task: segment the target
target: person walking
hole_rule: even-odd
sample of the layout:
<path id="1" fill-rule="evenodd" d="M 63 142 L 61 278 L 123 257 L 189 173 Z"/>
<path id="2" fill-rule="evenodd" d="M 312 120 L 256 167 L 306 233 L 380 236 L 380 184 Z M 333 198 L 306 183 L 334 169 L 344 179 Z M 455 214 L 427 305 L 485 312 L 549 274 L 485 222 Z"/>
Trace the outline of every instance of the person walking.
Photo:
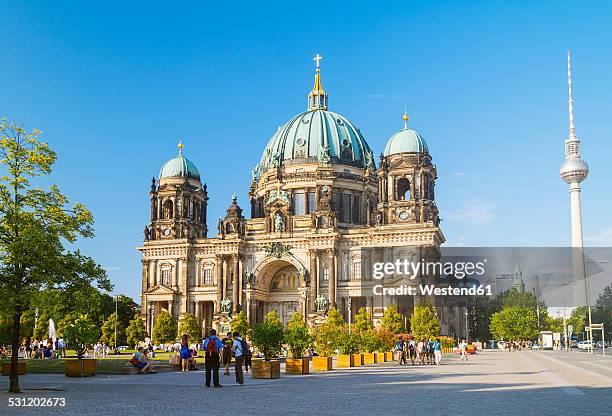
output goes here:
<path id="1" fill-rule="evenodd" d="M 224 345 L 216 336 L 216 330 L 212 329 L 210 332 L 210 336 L 203 342 L 203 348 L 205 352 L 206 385 L 206 387 L 210 387 L 211 379 L 211 374 L 214 387 L 223 387 L 219 382 L 220 354 Z"/>
<path id="2" fill-rule="evenodd" d="M 468 361 L 467 352 L 467 344 L 465 340 L 462 340 L 460 344 L 459 343 L 459 347 L 461 354 L 461 361 Z"/>
<path id="3" fill-rule="evenodd" d="M 252 368 L 252 355 L 251 342 L 247 338 L 246 342 L 247 348 L 245 352 L 244 364 L 245 366 L 245 372 L 247 372 L 248 373 L 250 368 Z"/>
<path id="4" fill-rule="evenodd" d="M 433 344 L 434 355 L 434 359 L 435 365 L 439 366 L 441 363 L 442 355 L 440 339 L 438 337 Z"/>
<path id="5" fill-rule="evenodd" d="M 405 345 L 402 335 L 401 337 L 400 335 L 396 343 L 396 348 L 395 346 L 396 352 L 398 365 L 405 365 L 406 363 L 406 358 L 404 349 Z"/>
<path id="6" fill-rule="evenodd" d="M 248 347 L 246 341 L 242 338 L 238 332 L 234 332 L 233 335 L 232 355 L 234 356 L 235 360 L 235 370 L 236 384 L 240 385 L 244 385 L 244 378 L 242 366 L 243 366 L 244 360 L 247 354 Z"/>

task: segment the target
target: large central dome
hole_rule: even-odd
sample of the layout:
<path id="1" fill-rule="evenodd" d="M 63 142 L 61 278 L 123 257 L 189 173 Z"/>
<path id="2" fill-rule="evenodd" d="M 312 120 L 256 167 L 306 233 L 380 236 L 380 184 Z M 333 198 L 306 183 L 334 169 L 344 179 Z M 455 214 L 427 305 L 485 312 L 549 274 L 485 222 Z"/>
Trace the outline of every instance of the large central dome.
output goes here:
<path id="1" fill-rule="evenodd" d="M 318 56 L 314 58 L 317 62 L 314 86 L 308 95 L 308 111 L 298 114 L 277 130 L 268 143 L 263 153 L 259 166 L 261 172 L 283 165 L 320 162 L 351 165 L 363 168 L 375 168 L 371 150 L 357 127 L 344 117 L 327 109 L 328 96 L 322 86 L 320 75 Z"/>
<path id="2" fill-rule="evenodd" d="M 260 169 L 265 170 L 284 164 L 290 164 L 318 162 L 322 156 L 327 155 L 331 163 L 346 164 L 365 168 L 372 154 L 370 148 L 358 129 L 348 120 L 339 114 L 323 109 L 317 108 L 298 114 L 277 130 L 270 140 L 265 149 L 260 162 Z"/>

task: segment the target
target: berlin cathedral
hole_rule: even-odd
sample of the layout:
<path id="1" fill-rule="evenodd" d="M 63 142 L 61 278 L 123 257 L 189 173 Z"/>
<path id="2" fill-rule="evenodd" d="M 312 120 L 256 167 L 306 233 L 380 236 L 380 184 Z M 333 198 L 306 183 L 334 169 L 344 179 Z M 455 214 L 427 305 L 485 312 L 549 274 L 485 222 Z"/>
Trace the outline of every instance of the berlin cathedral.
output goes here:
<path id="1" fill-rule="evenodd" d="M 317 54 L 314 85 L 308 96 L 308 108 L 278 128 L 264 148 L 260 161 L 253 169 L 249 195 L 250 218 L 246 217 L 234 194 L 225 215 L 211 231 L 207 222 L 207 187 L 195 164 L 183 155 L 183 145 L 179 144 L 179 154 L 162 165 L 158 179 L 152 178 L 150 189 L 150 220 L 144 231 L 144 244 L 138 249 L 142 254 L 142 315 L 150 334 L 156 317 L 165 309 L 179 322 L 189 312 L 197 317 L 204 336 L 212 328 L 224 332 L 230 329 L 232 316 L 243 310 L 251 325 L 261 321 L 273 308 L 285 324 L 295 312 L 301 312 L 310 326 L 325 321 L 329 308 L 337 308 L 349 323 L 361 307 L 366 307 L 375 324 L 379 323 L 388 304 L 396 304 L 407 323 L 420 299 L 406 296 L 390 297 L 375 293 L 374 286 L 382 282 L 372 278 L 372 265 L 377 262 L 393 262 L 397 259 L 415 260 L 440 257 L 440 245 L 445 242 L 435 201 L 437 172 L 424 137 L 408 127 L 408 116 L 404 113 L 404 127 L 390 137 L 377 163 L 374 154 L 359 129 L 344 116 L 328 110 L 328 95 L 323 88 Z M 443 334 L 459 333 L 462 320 L 444 297 L 426 300 L 436 306 Z M 383 285 L 417 284 L 433 276 L 422 276 L 406 282 L 391 275 L 384 278 Z"/>

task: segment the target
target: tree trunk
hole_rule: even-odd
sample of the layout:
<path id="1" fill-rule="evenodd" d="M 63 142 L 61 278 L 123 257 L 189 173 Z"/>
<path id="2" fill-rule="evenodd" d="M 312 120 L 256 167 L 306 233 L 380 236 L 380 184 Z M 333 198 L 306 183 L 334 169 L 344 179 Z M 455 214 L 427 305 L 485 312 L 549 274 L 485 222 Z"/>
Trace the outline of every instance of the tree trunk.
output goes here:
<path id="1" fill-rule="evenodd" d="M 20 393 L 19 383 L 18 378 L 18 361 L 19 341 L 20 327 L 21 307 L 16 305 L 14 312 L 13 330 L 11 342 L 11 357 L 10 378 L 10 382 L 9 393 Z"/>

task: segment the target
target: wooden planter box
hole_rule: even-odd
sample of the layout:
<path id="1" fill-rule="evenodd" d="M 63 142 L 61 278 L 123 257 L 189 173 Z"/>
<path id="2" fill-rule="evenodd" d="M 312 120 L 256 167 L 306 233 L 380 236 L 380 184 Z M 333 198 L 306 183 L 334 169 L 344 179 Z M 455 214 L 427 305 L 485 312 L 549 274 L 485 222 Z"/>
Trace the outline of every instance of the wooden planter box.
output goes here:
<path id="1" fill-rule="evenodd" d="M 293 358 L 286 358 L 285 363 L 285 373 L 288 374 L 299 374 L 297 375 L 309 374 L 310 370 L 309 361 L 309 357 L 305 357 L 301 359 Z"/>
<path id="2" fill-rule="evenodd" d="M 381 363 L 386 362 L 385 358 L 385 354 L 382 352 L 376 352 L 374 353 L 375 357 L 375 362 L 377 363 Z"/>
<path id="3" fill-rule="evenodd" d="M 24 361 L 18 361 L 17 368 L 17 375 L 25 375 L 27 371 L 27 363 Z M 3 363 L 1 366 L 1 374 L 4 376 L 9 376 L 10 374 L 10 369 L 11 365 L 10 362 L 8 363 Z"/>
<path id="4" fill-rule="evenodd" d="M 334 357 L 328 357 L 314 356 L 316 357 L 312 357 L 312 370 L 315 371 L 328 371 L 332 370 L 332 358 Z"/>
<path id="5" fill-rule="evenodd" d="M 354 365 L 355 367 L 364 365 L 363 362 L 363 354 L 353 354 Z"/>
<path id="6" fill-rule="evenodd" d="M 386 363 L 387 362 L 391 362 L 394 361 L 393 352 L 385 352 L 384 354 Z"/>
<path id="7" fill-rule="evenodd" d="M 373 364 L 375 363 L 374 353 L 364 353 L 362 354 L 363 358 L 363 363 L 364 365 Z"/>
<path id="8" fill-rule="evenodd" d="M 336 368 L 346 368 L 353 367 L 355 366 L 354 361 L 354 355 L 350 354 L 347 354 L 343 355 L 338 355 L 336 358 Z"/>
<path id="9" fill-rule="evenodd" d="M 269 361 L 265 361 L 264 359 L 253 359 L 252 364 L 252 378 L 259 379 L 275 379 L 280 377 L 280 360 L 276 359 L 273 359 Z"/>
<path id="10" fill-rule="evenodd" d="M 70 377 L 76 377 L 93 376 L 96 374 L 97 364 L 97 359 L 67 359 L 69 360 L 64 360 L 65 376 Z"/>

